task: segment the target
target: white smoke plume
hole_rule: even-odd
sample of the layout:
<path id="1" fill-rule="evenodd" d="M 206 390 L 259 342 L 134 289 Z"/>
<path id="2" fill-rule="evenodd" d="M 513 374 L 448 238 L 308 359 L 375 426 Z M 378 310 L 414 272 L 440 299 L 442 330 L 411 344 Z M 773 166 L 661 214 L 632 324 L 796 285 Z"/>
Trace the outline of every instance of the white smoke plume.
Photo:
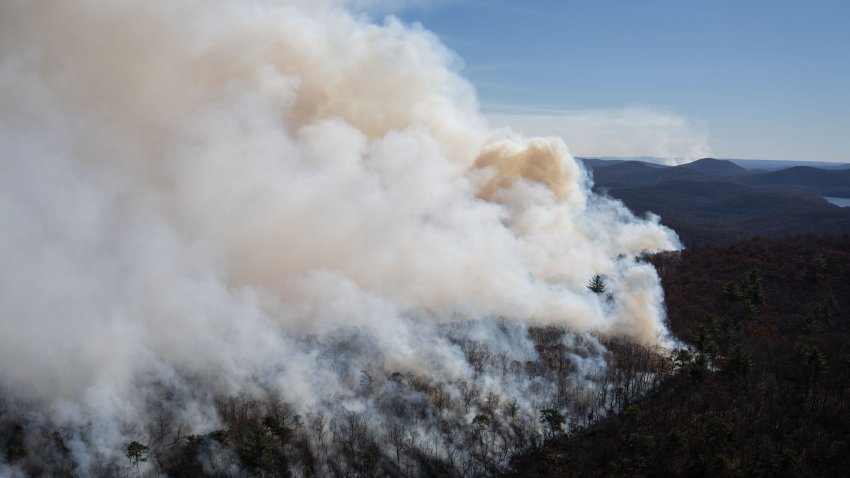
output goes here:
<path id="1" fill-rule="evenodd" d="M 699 121 L 666 111 L 647 107 L 633 106 L 616 109 L 566 111 L 525 109 L 506 109 L 498 110 L 486 115 L 493 126 L 505 126 L 524 133 L 555 135 L 564 139 L 570 146 L 572 152 L 581 157 L 591 156 L 646 157 L 665 158 L 668 165 L 680 164 L 701 158 L 713 156 L 707 127 Z"/>
<path id="2" fill-rule="evenodd" d="M 13 0 L 0 3 L 0 389 L 9 401 L 44 411 L 42 419 L 70 427 L 67 443 L 78 471 L 94 469 L 100 457 L 118 455 L 146 414 L 150 396 L 163 387 L 179 398 L 181 420 L 198 434 L 218 427 L 213 396 L 276 394 L 306 412 L 336 404 L 349 411 L 368 410 L 357 389 L 364 369 L 383 387 L 395 369 L 448 383 L 478 374 L 453 336 L 473 337 L 517 361 L 535 358 L 525 325 L 537 324 L 626 336 L 653 345 L 666 339 L 661 291 L 654 269 L 633 259 L 637 253 L 677 248 L 677 238 L 655 220 L 634 218 L 620 203 L 590 194 L 588 177 L 558 138 L 530 139 L 488 129 L 471 86 L 451 70 L 452 55 L 433 34 L 390 18 L 379 25 L 349 11 L 339 2 L 77 0 L 44 2 Z M 528 383 L 509 383 L 493 375 L 482 386 L 517 398 L 531 394 Z M 595 273 L 605 276 L 614 300 L 604 300 L 584 287 Z"/>

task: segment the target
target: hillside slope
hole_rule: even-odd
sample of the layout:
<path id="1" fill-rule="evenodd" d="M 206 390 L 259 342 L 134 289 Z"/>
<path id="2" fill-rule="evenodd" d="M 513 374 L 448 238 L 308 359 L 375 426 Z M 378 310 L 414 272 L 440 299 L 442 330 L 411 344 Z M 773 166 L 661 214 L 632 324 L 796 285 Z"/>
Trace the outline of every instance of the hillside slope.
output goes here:
<path id="1" fill-rule="evenodd" d="M 759 191 L 738 184 L 714 181 L 667 181 L 653 185 L 612 189 L 609 194 L 623 201 L 636 214 L 651 212 L 660 215 L 662 223 L 674 229 L 688 248 L 708 244 L 723 244 L 755 236 L 776 237 L 804 234 L 822 235 L 850 233 L 850 209 L 834 206 L 824 200 L 767 191 Z"/>
<path id="2" fill-rule="evenodd" d="M 550 441 L 543 449 L 519 459 L 517 476 L 722 476 L 843 476 L 850 467 L 850 352 L 850 236 L 837 239 L 755 239 L 722 247 L 705 247 L 682 252 L 657 255 L 652 259 L 661 272 L 667 298 L 671 331 L 694 348 L 675 354 L 681 373 L 664 383 L 653 395 L 626 407 L 625 412 L 567 437 Z"/>

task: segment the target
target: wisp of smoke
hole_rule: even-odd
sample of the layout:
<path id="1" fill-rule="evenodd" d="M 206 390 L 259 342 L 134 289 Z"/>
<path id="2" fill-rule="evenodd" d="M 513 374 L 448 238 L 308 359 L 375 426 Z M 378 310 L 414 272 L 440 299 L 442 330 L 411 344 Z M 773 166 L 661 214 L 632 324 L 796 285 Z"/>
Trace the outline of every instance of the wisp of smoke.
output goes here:
<path id="1" fill-rule="evenodd" d="M 473 88 L 452 70 L 453 56 L 431 32 L 389 18 L 378 25 L 332 1 L 196 1 L 88 0 L 44 2 L 13 0 L 0 3 L 0 325 L 0 388 L 9 402 L 40 411 L 29 418 L 66 426 L 66 441 L 77 470 L 92 470 L 102 458 L 118 457 L 146 415 L 153 396 L 167 390 L 187 428 L 203 434 L 220 426 L 215 396 L 280 396 L 301 412 L 362 413 L 369 423 L 386 423 L 363 387 L 390 398 L 394 370 L 448 385 L 476 377 L 482 392 L 495 391 L 529 409 L 546 401 L 547 385 L 474 365 L 463 343 L 480 343 L 515 362 L 537 358 L 526 326 L 564 326 L 580 336 L 590 331 L 657 345 L 666 339 L 661 289 L 654 268 L 633 258 L 640 252 L 678 248 L 676 236 L 652 217 L 636 218 L 619 203 L 590 193 L 590 180 L 559 138 L 523 138 L 506 131 L 491 132 L 480 114 Z M 608 296 L 591 293 L 585 286 L 596 273 L 606 277 Z"/>
<path id="2" fill-rule="evenodd" d="M 590 156 L 649 157 L 664 158 L 669 165 L 681 164 L 701 158 L 713 156 L 707 128 L 698 121 L 669 112 L 653 108 L 632 106 L 618 109 L 585 110 L 573 111 L 518 109 L 492 112 L 486 116 L 493 126 L 508 126 L 517 131 L 556 135 L 565 139 L 574 153 L 580 156 Z"/>

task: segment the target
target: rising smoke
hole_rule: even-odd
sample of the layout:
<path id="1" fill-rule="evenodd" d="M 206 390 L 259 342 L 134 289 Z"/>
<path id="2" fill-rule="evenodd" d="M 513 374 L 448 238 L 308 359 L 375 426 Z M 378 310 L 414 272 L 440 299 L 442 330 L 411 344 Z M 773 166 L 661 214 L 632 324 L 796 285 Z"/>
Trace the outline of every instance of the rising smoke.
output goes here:
<path id="1" fill-rule="evenodd" d="M 532 409 L 553 393 L 542 384 L 473 365 L 462 343 L 472 340 L 516 362 L 536 359 L 526 325 L 557 325 L 571 329 L 588 344 L 587 331 L 626 336 L 650 345 L 665 341 L 662 295 L 654 269 L 633 259 L 640 252 L 677 248 L 677 238 L 654 219 L 636 219 L 620 203 L 590 193 L 590 179 L 558 138 L 526 139 L 505 131 L 489 132 L 472 89 L 452 68 L 457 59 L 429 32 L 390 18 L 377 25 L 334 2 L 81 0 L 44 2 L 13 0 L 0 3 L 0 388 L 8 406 L 34 410 L 28 420 L 62 426 L 77 470 L 90 470 L 103 460 L 123 459 L 122 444 L 143 434 L 151 403 L 166 391 L 187 429 L 204 434 L 221 426 L 215 396 L 280 396 L 301 412 L 362 413 L 370 423 L 385 423 L 362 383 L 386 396 L 394 370 L 447 385 L 477 379 L 482 394 L 495 391 Z M 584 286 L 595 273 L 605 275 L 612 300 L 590 293 Z"/>

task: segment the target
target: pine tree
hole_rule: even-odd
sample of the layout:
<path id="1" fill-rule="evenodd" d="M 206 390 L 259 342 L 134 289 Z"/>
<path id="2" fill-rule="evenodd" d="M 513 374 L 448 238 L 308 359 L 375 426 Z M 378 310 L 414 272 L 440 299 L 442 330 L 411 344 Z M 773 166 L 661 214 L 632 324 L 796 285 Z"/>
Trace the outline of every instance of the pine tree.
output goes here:
<path id="1" fill-rule="evenodd" d="M 541 410 L 541 416 L 539 420 L 541 424 L 545 425 L 549 431 L 549 436 L 552 437 L 557 433 L 563 431 L 566 420 L 562 413 L 555 408 L 548 408 Z"/>
<path id="2" fill-rule="evenodd" d="M 601 276 L 597 274 L 591 280 L 588 284 L 587 287 L 589 290 L 597 294 L 601 294 L 605 292 L 606 288 L 606 284 L 604 280 Z"/>
<path id="3" fill-rule="evenodd" d="M 259 426 L 250 429 L 244 437 L 238 449 L 240 459 L 245 467 L 251 470 L 262 472 L 270 470 L 273 464 L 273 445 L 272 440 L 267 430 Z"/>

